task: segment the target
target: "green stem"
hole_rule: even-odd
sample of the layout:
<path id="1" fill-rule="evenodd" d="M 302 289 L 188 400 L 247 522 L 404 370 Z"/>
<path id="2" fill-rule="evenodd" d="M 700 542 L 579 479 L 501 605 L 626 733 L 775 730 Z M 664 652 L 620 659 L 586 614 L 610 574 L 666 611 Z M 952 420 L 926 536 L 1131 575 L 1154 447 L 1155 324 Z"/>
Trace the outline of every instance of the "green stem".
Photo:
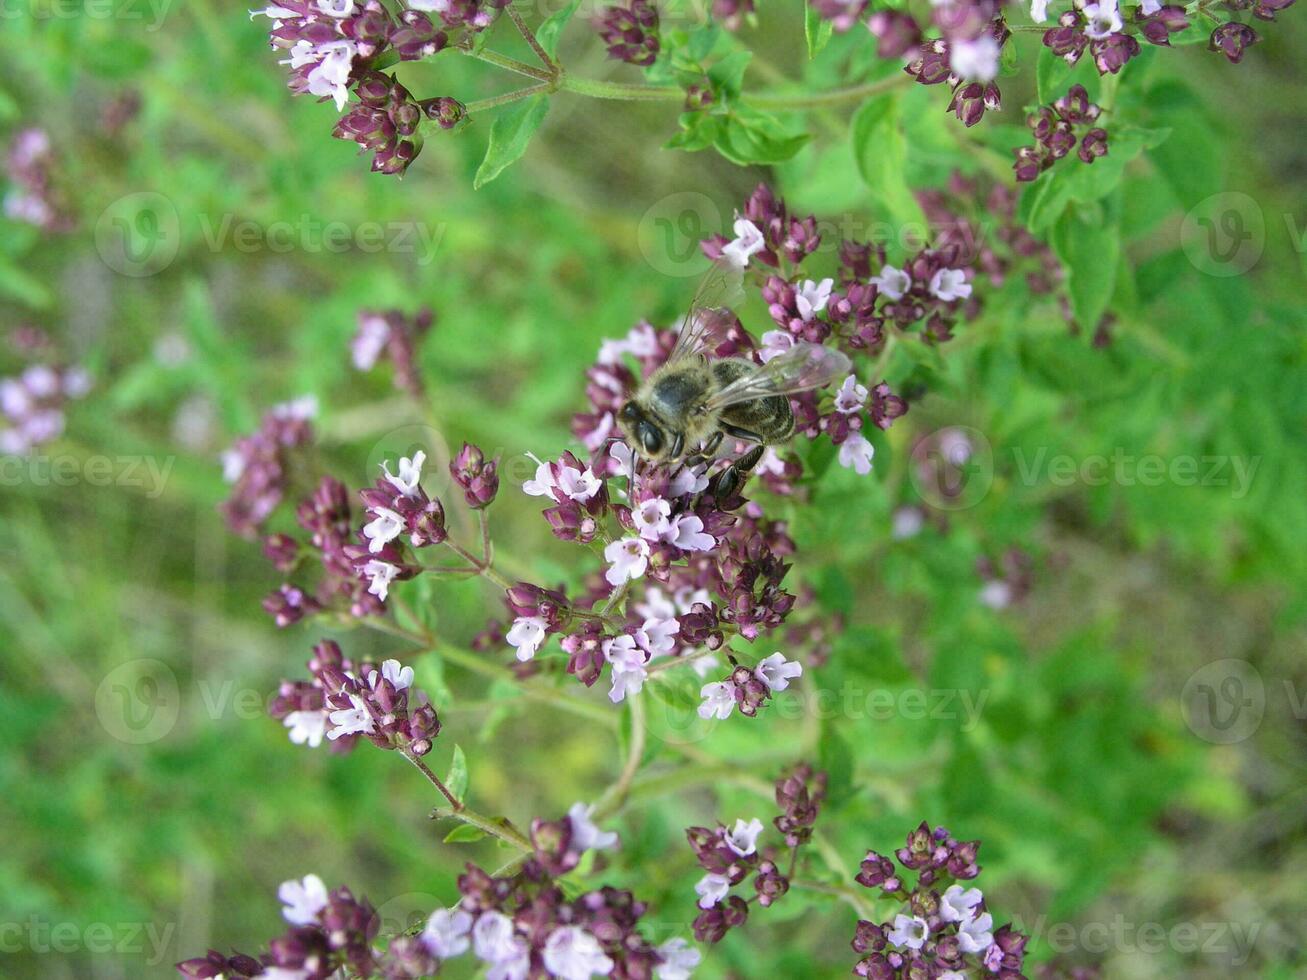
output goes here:
<path id="1" fill-rule="evenodd" d="M 457 799 L 445 785 L 423 761 L 417 756 L 412 754 L 407 750 L 403 750 L 402 754 L 423 774 L 450 803 L 455 813 L 461 813 L 465 810 L 463 803 Z"/>
<path id="2" fill-rule="evenodd" d="M 547 92 L 551 90 L 552 86 L 546 82 L 538 85 L 526 87 L 496 96 L 474 101 L 466 104 L 465 111 L 470 116 L 478 112 Z"/>
<path id="3" fill-rule="evenodd" d="M 617 83 L 594 79 L 580 78 L 563 73 L 560 80 L 562 89 L 595 98 L 634 101 L 684 101 L 685 93 L 680 87 Z"/>
<path id="4" fill-rule="evenodd" d="M 505 11 L 543 65 L 555 75 L 559 73 L 559 67 L 539 43 L 533 32 L 526 24 L 522 18 L 510 3 Z"/>
<path id="5" fill-rule="evenodd" d="M 861 919 L 873 919 L 873 914 L 869 906 L 864 903 L 864 898 L 851 887 L 825 884 L 801 879 L 795 879 L 790 882 L 792 887 L 798 888 L 837 897 L 851 906 Z"/>
<path id="6" fill-rule="evenodd" d="M 631 727 L 629 744 L 626 761 L 617 780 L 603 795 L 597 805 L 597 809 L 603 813 L 610 813 L 620 809 L 627 797 L 632 783 L 639 769 L 646 742 L 646 728 L 642 698 L 640 694 L 634 694 L 629 697 Z"/>
<path id="7" fill-rule="evenodd" d="M 493 820 L 465 807 L 457 809 L 439 807 L 431 810 L 430 819 L 452 818 L 471 825 L 525 852 L 533 851 L 534 847 L 526 837 L 511 826 Z"/>
<path id="8" fill-rule="evenodd" d="M 779 110 L 813 108 L 838 104 L 851 101 L 860 101 L 910 83 L 913 79 L 904 72 L 885 79 L 839 89 L 802 96 L 793 96 L 756 94 L 744 94 L 743 99 L 758 108 Z"/>
<path id="9" fill-rule="evenodd" d="M 508 70 L 533 78 L 539 81 L 552 84 L 556 77 L 554 73 L 538 68 L 488 49 L 473 51 L 460 46 L 456 49 L 467 55 Z"/>

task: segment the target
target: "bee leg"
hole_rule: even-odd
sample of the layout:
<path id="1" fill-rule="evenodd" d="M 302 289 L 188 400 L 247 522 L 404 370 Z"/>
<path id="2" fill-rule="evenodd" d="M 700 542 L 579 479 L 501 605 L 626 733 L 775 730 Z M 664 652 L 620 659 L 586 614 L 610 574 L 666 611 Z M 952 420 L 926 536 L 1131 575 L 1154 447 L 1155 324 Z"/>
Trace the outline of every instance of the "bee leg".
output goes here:
<path id="1" fill-rule="evenodd" d="M 715 431 L 697 452 L 685 458 L 683 466 L 691 469 L 703 464 L 714 454 L 724 437 L 724 433 L 720 429 Z"/>
<path id="2" fill-rule="evenodd" d="M 760 460 L 764 452 L 764 446 L 758 445 L 737 460 L 717 477 L 713 491 L 716 500 L 721 503 L 733 497 L 738 491 Z"/>
<path id="3" fill-rule="evenodd" d="M 750 430 L 725 422 L 720 422 L 720 430 L 735 439 L 751 443 L 760 444 L 764 443 L 765 441 L 763 436 Z"/>

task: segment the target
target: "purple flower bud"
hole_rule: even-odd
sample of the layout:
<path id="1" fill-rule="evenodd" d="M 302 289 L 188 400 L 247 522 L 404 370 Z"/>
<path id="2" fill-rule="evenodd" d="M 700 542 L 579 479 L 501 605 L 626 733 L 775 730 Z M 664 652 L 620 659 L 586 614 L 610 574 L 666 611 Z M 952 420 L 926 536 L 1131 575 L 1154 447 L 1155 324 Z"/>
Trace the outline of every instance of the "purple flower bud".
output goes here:
<path id="1" fill-rule="evenodd" d="M 1190 23 L 1183 6 L 1167 5 L 1162 7 L 1150 16 L 1141 16 L 1137 18 L 1142 36 L 1153 45 L 1170 46 L 1169 36 L 1186 29 Z"/>
<path id="2" fill-rule="evenodd" d="M 1261 37 L 1248 25 L 1233 21 L 1220 26 L 1213 31 L 1209 44 L 1210 50 L 1219 51 L 1224 54 L 1231 63 L 1238 64 L 1242 59 L 1246 48 L 1258 42 Z"/>
<path id="3" fill-rule="evenodd" d="M 425 100 L 419 104 L 427 118 L 435 122 L 443 129 L 451 129 L 464 119 L 466 113 L 466 109 L 463 103 L 453 98 L 445 96 Z"/>
<path id="4" fill-rule="evenodd" d="M 660 50 L 659 19 L 657 10 L 649 0 L 627 0 L 627 6 L 611 6 L 595 18 L 595 28 L 607 45 L 609 57 L 647 68 L 654 63 Z"/>
<path id="5" fill-rule="evenodd" d="M 1081 142 L 1078 152 L 1080 159 L 1086 163 L 1092 163 L 1095 158 L 1108 154 L 1107 135 L 1106 131 L 1100 128 L 1095 128 L 1086 133 Z"/>
<path id="6" fill-rule="evenodd" d="M 902 11 L 882 10 L 872 13 L 867 22 L 867 26 L 872 35 L 877 38 L 877 57 L 898 60 L 915 47 L 921 45 L 922 35 L 920 27 L 912 16 Z"/>
<path id="7" fill-rule="evenodd" d="M 477 447 L 465 442 L 459 452 L 449 465 L 451 476 L 463 491 L 468 506 L 477 509 L 485 508 L 495 499 L 499 486 L 496 461 L 486 461 L 482 451 Z"/>
<path id="8" fill-rule="evenodd" d="M 1107 38 L 1092 41 L 1091 48 L 1096 67 L 1100 74 L 1117 73 L 1132 58 L 1138 55 L 1141 49 L 1139 43 L 1134 37 L 1123 34 L 1111 34 Z"/>

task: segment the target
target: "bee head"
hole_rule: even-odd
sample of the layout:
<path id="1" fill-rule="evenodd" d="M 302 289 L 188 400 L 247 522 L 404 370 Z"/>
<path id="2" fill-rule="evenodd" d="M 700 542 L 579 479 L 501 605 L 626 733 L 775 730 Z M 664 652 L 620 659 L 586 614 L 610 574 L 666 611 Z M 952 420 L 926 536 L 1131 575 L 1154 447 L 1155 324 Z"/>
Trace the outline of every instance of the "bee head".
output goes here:
<path id="1" fill-rule="evenodd" d="M 666 441 L 661 430 L 646 414 L 635 401 L 627 401 L 618 414 L 623 429 L 634 443 L 636 450 L 651 458 L 656 458 L 661 454 Z"/>

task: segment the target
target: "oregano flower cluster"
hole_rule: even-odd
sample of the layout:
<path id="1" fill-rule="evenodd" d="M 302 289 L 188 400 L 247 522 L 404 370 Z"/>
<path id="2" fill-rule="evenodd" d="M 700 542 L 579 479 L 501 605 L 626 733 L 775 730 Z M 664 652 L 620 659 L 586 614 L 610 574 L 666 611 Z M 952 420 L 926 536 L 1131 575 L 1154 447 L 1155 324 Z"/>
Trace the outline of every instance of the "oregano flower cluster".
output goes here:
<path id="1" fill-rule="evenodd" d="M 896 850 L 891 858 L 869 850 L 856 877 L 856 883 L 895 903 L 895 912 L 882 922 L 859 919 L 851 946 L 862 957 L 853 968 L 854 975 L 872 980 L 954 980 L 968 976 L 992 976 L 1007 980 L 1021 977 L 1027 937 L 1007 925 L 995 930 L 981 889 L 961 884 L 976 879 L 981 871 L 976 862 L 980 841 L 957 841 L 944 827 L 932 828 L 924 821 L 907 836 L 905 846 Z"/>

